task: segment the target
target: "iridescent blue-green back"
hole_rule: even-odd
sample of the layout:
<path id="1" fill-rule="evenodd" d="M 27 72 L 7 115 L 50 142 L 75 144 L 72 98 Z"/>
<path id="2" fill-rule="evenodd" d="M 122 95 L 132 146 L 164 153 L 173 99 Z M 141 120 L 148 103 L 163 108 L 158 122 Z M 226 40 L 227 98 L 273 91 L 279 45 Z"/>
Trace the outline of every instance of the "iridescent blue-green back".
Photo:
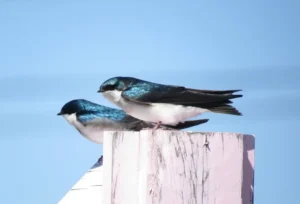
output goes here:
<path id="1" fill-rule="evenodd" d="M 131 116 L 129 116 L 123 111 L 119 109 L 116 109 L 100 105 L 83 99 L 77 99 L 79 100 L 75 100 L 71 101 L 64 106 L 62 110 L 66 113 L 71 113 L 69 114 L 76 113 L 78 119 L 82 122 L 87 122 L 95 119 L 99 119 L 103 118 L 112 120 L 117 121 L 121 121 Z"/>

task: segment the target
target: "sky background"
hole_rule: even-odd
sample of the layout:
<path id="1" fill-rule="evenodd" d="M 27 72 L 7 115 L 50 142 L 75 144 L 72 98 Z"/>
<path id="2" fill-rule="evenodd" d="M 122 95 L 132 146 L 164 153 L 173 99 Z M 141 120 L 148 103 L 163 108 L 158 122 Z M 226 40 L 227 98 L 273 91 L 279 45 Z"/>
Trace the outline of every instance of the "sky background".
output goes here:
<path id="1" fill-rule="evenodd" d="M 207 124 L 189 129 L 195 131 L 239 132 L 256 135 L 255 192 L 255 204 L 271 204 L 294 203 L 299 202 L 300 164 L 299 154 L 300 134 L 300 25 L 300 1 L 236 1 L 162 1 L 74 1 L 0 0 L 0 119 L 1 123 L 0 146 L 0 180 L 0 203 L 52 204 L 57 203 L 76 182 L 96 161 L 102 153 L 102 146 L 93 143 L 84 138 L 61 117 L 55 116 L 64 104 L 70 100 L 82 98 L 105 105 L 113 106 L 96 92 L 103 81 L 114 76 L 132 76 L 155 82 L 205 89 L 243 89 L 244 98 L 235 100 L 235 105 L 245 116 L 240 117 L 217 114 L 206 114 L 200 118 L 211 118 Z"/>

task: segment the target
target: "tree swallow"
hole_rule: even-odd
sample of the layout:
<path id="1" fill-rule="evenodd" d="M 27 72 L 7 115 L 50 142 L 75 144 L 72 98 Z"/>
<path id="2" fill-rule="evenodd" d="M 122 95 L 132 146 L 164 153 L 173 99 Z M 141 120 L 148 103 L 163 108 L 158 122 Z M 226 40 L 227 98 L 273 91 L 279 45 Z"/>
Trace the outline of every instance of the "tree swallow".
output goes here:
<path id="1" fill-rule="evenodd" d="M 101 144 L 103 143 L 103 131 L 112 131 L 127 130 L 138 131 L 142 129 L 148 128 L 152 128 L 156 125 L 150 122 L 146 122 L 135 118 L 127 114 L 123 111 L 119 109 L 116 109 L 104 106 L 82 99 L 73 100 L 65 104 L 57 115 L 61 115 L 72 125 L 85 137 L 90 140 L 96 143 Z M 170 126 L 166 125 L 161 128 L 168 129 L 182 129 L 187 128 L 201 124 L 206 123 L 209 119 L 199 120 L 187 121 L 179 124 L 175 126 Z"/>
<path id="2" fill-rule="evenodd" d="M 231 99 L 242 97 L 242 95 L 236 95 L 232 93 L 242 90 L 205 90 L 186 88 L 182 86 L 164 85 L 150 82 L 131 77 L 115 77 L 109 79 L 103 83 L 98 91 L 102 93 L 107 99 L 124 110 L 128 114 L 143 121 L 154 122 L 159 126 L 161 124 L 172 125 L 176 125 L 183 122 L 187 119 L 198 115 L 205 112 L 212 112 L 235 115 L 242 115 L 238 110 L 229 104 L 232 103 Z"/>

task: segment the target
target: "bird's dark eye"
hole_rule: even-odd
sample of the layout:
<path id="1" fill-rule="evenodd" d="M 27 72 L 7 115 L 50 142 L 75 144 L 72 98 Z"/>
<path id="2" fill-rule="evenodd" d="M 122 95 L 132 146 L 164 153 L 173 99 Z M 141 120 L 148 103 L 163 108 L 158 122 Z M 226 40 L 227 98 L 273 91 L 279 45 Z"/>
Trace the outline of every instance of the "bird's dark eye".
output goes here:
<path id="1" fill-rule="evenodd" d="M 109 91 L 110 90 L 114 90 L 115 88 L 115 86 L 113 85 L 108 85 L 104 87 L 106 88 L 105 89 Z"/>

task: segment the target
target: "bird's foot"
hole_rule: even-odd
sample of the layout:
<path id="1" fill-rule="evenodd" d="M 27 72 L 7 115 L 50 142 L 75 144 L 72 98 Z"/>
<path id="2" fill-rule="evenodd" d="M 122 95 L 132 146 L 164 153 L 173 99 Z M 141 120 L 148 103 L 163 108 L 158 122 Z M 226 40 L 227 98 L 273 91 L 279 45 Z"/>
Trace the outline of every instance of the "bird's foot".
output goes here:
<path id="1" fill-rule="evenodd" d="M 153 128 L 152 130 L 157 130 L 160 126 L 162 123 L 160 120 Z"/>

